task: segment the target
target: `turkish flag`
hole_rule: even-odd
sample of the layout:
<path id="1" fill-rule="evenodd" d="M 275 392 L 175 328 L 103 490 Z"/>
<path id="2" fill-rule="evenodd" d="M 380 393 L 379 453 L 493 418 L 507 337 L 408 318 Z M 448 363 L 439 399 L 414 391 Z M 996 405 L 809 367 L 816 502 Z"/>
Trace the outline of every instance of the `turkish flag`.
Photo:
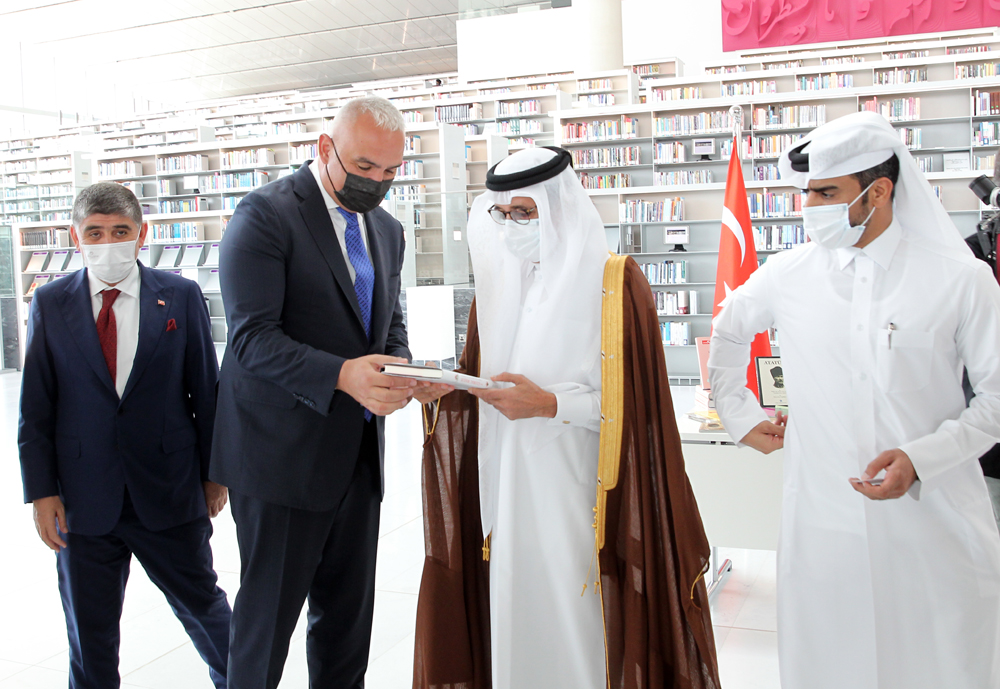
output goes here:
<path id="1" fill-rule="evenodd" d="M 743 284 L 758 267 L 757 257 L 746 192 L 740 160 L 741 142 L 735 138 L 728 171 L 724 202 L 713 313 L 713 320 L 722 309 L 722 303 L 729 294 Z M 771 357 L 771 351 L 768 332 L 757 334 L 751 346 L 751 358 L 747 373 L 747 387 L 758 397 L 756 357 Z"/>

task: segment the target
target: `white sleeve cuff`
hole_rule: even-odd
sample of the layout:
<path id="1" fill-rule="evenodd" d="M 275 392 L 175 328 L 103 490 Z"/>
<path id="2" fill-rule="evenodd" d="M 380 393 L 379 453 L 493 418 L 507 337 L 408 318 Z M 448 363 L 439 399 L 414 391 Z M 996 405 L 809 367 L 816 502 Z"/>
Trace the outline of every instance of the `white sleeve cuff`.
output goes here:
<path id="1" fill-rule="evenodd" d="M 600 416 L 600 402 L 599 393 L 589 392 L 560 392 L 555 394 L 557 405 L 556 416 L 548 421 L 549 425 L 569 425 L 581 427 L 593 426 L 595 420 L 599 428 Z M 595 418 L 595 407 L 596 405 L 596 420 Z"/>

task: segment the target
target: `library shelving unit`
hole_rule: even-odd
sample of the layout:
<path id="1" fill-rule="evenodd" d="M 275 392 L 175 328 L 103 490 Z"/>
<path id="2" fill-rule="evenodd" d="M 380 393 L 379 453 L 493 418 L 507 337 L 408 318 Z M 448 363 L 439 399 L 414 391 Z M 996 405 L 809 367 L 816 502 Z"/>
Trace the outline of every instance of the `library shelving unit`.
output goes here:
<path id="1" fill-rule="evenodd" d="M 683 76 L 684 67 L 683 62 L 677 58 L 661 58 L 661 59 L 625 65 L 639 78 L 640 87 L 645 88 L 645 82 L 651 79 L 661 78 L 678 77 Z"/>
<path id="2" fill-rule="evenodd" d="M 661 318 L 670 380 L 682 383 L 698 381 L 698 362 L 693 338 L 709 335 L 725 181 L 732 142 L 729 106 L 742 105 L 744 114 L 741 160 L 760 259 L 803 242 L 800 193 L 779 179 L 776 160 L 782 151 L 817 125 L 859 110 L 879 111 L 891 121 L 914 155 L 962 234 L 971 235 L 985 210 L 966 186 L 976 175 L 991 174 L 1000 144 L 1000 51 L 1000 40 L 960 38 L 950 41 L 931 40 L 932 47 L 911 41 L 897 46 L 862 46 L 855 52 L 844 50 L 754 55 L 730 66 L 747 65 L 747 71 L 725 71 L 684 79 L 651 79 L 647 83 L 652 100 L 640 105 L 554 113 L 558 144 L 572 150 L 577 170 L 605 222 L 610 248 L 633 255 L 650 277 Z M 824 78 L 834 73 L 821 60 L 838 58 L 837 76 L 852 75 L 852 80 Z"/>

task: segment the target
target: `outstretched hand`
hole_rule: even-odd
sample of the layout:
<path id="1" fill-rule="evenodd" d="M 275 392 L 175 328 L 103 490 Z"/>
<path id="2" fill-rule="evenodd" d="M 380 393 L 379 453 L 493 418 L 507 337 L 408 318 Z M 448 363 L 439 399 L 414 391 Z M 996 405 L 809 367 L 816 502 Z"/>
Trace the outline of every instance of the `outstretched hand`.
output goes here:
<path id="1" fill-rule="evenodd" d="M 784 436 L 787 424 L 788 416 L 778 411 L 773 422 L 769 421 L 763 421 L 752 429 L 740 442 L 757 450 L 764 454 L 769 454 L 774 451 L 783 448 Z"/>
<path id="2" fill-rule="evenodd" d="M 858 492 L 873 500 L 897 499 L 906 493 L 917 479 L 917 474 L 908 455 L 903 451 L 897 448 L 883 452 L 870 463 L 860 478 L 853 478 L 849 479 L 852 486 Z M 880 485 L 874 485 L 868 482 L 884 469 L 886 473 Z"/>
<path id="3" fill-rule="evenodd" d="M 492 377 L 492 381 L 514 383 L 514 386 L 502 389 L 470 389 L 470 393 L 495 408 L 508 419 L 513 420 L 538 417 L 549 418 L 555 417 L 557 410 L 557 401 L 555 395 L 544 390 L 523 375 L 504 372 Z"/>
<path id="4" fill-rule="evenodd" d="M 369 355 L 345 361 L 341 369 L 336 388 L 344 391 L 368 410 L 377 415 L 386 416 L 403 407 L 410 401 L 417 383 L 412 379 L 387 376 L 380 372 L 381 366 L 391 363 L 408 363 L 406 359 L 382 355 Z"/>

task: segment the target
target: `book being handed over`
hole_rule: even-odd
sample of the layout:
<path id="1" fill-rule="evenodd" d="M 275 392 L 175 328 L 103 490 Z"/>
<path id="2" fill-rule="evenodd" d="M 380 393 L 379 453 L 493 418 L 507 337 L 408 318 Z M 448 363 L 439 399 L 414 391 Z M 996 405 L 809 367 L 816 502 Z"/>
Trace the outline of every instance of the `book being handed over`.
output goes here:
<path id="1" fill-rule="evenodd" d="M 409 378 L 426 382 L 451 385 L 460 390 L 467 390 L 472 388 L 483 389 L 500 389 L 513 386 L 513 383 L 491 381 L 486 379 L 428 366 L 409 364 L 384 364 L 381 369 L 381 373 L 395 377 Z"/>

